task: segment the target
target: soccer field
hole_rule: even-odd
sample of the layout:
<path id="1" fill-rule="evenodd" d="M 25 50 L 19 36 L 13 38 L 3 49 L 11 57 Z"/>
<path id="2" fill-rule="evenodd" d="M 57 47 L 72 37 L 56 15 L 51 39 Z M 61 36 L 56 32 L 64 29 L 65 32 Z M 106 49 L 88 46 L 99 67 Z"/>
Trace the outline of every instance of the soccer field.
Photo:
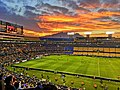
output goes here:
<path id="1" fill-rule="evenodd" d="M 31 60 L 26 62 L 18 63 L 20 64 L 15 64 L 15 66 L 22 66 L 32 68 L 36 68 L 40 69 L 49 70 L 59 71 L 72 73 L 79 74 L 90 75 L 104 77 L 108 78 L 112 78 L 117 79 L 117 76 L 120 76 L 120 58 L 109 58 L 95 57 L 79 56 L 60 55 L 52 55 L 50 56 L 43 56 L 42 58 Z"/>

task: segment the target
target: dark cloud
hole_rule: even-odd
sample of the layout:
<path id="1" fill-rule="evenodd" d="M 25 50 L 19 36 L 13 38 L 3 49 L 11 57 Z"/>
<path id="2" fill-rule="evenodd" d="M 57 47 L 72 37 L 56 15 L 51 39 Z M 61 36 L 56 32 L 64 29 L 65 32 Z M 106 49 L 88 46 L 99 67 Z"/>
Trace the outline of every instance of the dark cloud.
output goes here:
<path id="1" fill-rule="evenodd" d="M 6 3 L 5 5 L 1 0 L 0 3 L 0 14 L 4 13 L 2 14 L 7 13 Z"/>
<path id="2" fill-rule="evenodd" d="M 78 5 L 75 3 L 77 2 L 71 1 L 68 3 L 68 7 L 70 7 L 74 9 L 78 8 Z"/>
<path id="3" fill-rule="evenodd" d="M 82 7 L 78 7 L 75 9 L 86 12 L 90 12 L 90 10 L 88 9 L 86 9 Z"/>
<path id="4" fill-rule="evenodd" d="M 81 1 L 80 2 L 80 6 L 86 7 L 89 8 L 95 8 L 100 7 L 100 1 L 98 0 L 83 0 Z"/>
<path id="5" fill-rule="evenodd" d="M 34 31 L 40 31 L 40 28 L 38 27 L 37 22 L 36 20 L 28 19 L 27 18 L 13 14 L 13 15 L 10 15 L 9 13 L 5 15 L 3 14 L 3 16 L 1 15 L 0 19 L 3 19 L 10 22 L 12 22 L 24 26 L 24 28 L 26 28 L 26 29 L 34 30 Z M 15 18 L 15 17 L 17 17 Z M 16 19 L 17 18 L 17 19 Z"/>
<path id="6" fill-rule="evenodd" d="M 87 3 L 91 4 L 98 3 L 96 4 L 100 3 L 100 0 L 82 0 L 79 2 L 83 3 Z"/>
<path id="7" fill-rule="evenodd" d="M 58 15 L 61 14 L 61 13 L 57 11 L 54 11 L 52 12 Z"/>
<path id="8" fill-rule="evenodd" d="M 107 16 L 104 16 L 99 18 L 95 18 L 92 20 L 97 20 L 102 22 L 106 22 L 111 21 L 111 17 Z M 102 25 L 103 25 L 103 24 L 102 23 Z"/>
<path id="9" fill-rule="evenodd" d="M 107 16 L 103 16 L 105 17 L 101 17 L 100 19 L 111 19 L 111 17 Z"/>
<path id="10" fill-rule="evenodd" d="M 107 12 L 109 10 L 105 9 L 99 9 L 98 12 Z"/>
<path id="11" fill-rule="evenodd" d="M 51 15 L 51 13 L 46 11 L 41 11 L 42 15 Z"/>
<path id="12" fill-rule="evenodd" d="M 24 7 L 28 10 L 36 10 L 36 8 L 31 6 L 26 6 Z"/>
<path id="13" fill-rule="evenodd" d="M 54 6 L 51 5 L 47 3 L 46 3 L 41 6 L 39 7 L 43 10 L 47 10 L 45 11 L 52 12 L 57 11 L 58 13 L 58 11 L 62 13 L 67 13 L 68 11 L 68 9 L 64 7 Z"/>
<path id="14" fill-rule="evenodd" d="M 112 20 L 112 21 L 117 23 L 115 24 L 120 24 L 120 20 L 119 20 L 115 19 L 117 20 Z M 120 27 L 120 26 L 119 25 L 119 27 Z"/>
<path id="15" fill-rule="evenodd" d="M 25 17 L 33 19 L 37 16 L 39 15 L 37 14 L 36 14 L 31 11 L 26 10 L 24 13 Z"/>
<path id="16" fill-rule="evenodd" d="M 105 8 L 111 8 L 114 12 L 114 8 L 116 11 L 116 8 L 120 8 L 120 0 L 104 0 L 104 2 L 102 2 L 102 6 Z"/>
<path id="17" fill-rule="evenodd" d="M 74 9 L 78 8 L 77 2 L 74 0 L 57 0 L 62 3 L 62 6 L 69 8 Z"/>
<path id="18" fill-rule="evenodd" d="M 51 31 L 52 34 L 52 30 L 58 32 L 56 28 L 57 26 L 58 28 L 58 30 L 63 31 L 60 29 L 67 30 L 76 30 L 76 31 L 80 28 L 84 29 L 81 31 L 87 30 L 98 29 L 98 28 L 102 30 L 104 28 L 113 28 L 115 29 L 119 27 L 120 23 L 120 13 L 119 15 L 120 9 L 120 0 L 56 0 L 54 3 L 53 0 L 0 0 L 0 19 L 2 19 L 16 23 L 25 26 L 23 27 L 32 30 L 36 31 L 34 32 L 45 31 Z M 53 22 L 45 22 L 50 18 L 51 18 L 51 21 L 54 19 L 55 21 Z M 44 17 L 45 15 L 49 16 L 43 23 Z M 43 17 L 39 18 L 40 15 L 43 15 Z M 58 16 L 59 17 L 54 17 L 54 16 Z M 46 24 L 46 23 L 50 23 L 51 24 Z M 59 22 L 59 19 L 60 20 L 62 21 Z M 57 20 L 58 19 L 58 22 L 56 22 Z M 42 26 L 46 25 L 45 26 L 45 27 Z M 39 23 L 39 27 L 38 25 Z"/>
<path id="19" fill-rule="evenodd" d="M 113 4 L 118 4 L 119 2 L 119 0 L 104 0 L 104 3 Z"/>

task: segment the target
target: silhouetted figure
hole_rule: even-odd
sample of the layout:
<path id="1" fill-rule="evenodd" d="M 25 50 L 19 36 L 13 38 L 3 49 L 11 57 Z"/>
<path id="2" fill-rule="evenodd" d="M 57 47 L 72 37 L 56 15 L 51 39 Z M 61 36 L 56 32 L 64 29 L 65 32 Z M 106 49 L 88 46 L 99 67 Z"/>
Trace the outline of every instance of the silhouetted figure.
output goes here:
<path id="1" fill-rule="evenodd" d="M 42 87 L 41 83 L 37 83 L 37 88 L 36 86 L 35 90 L 43 90 L 43 85 Z"/>
<path id="2" fill-rule="evenodd" d="M 12 85 L 13 81 L 13 80 L 12 76 L 7 76 L 9 77 L 6 77 L 5 81 L 6 85 L 5 86 L 5 90 L 16 90 L 16 88 Z"/>
<path id="3" fill-rule="evenodd" d="M 0 77 L 0 90 L 4 90 L 5 89 L 4 85 L 3 74 L 1 74 Z"/>
<path id="4" fill-rule="evenodd" d="M 117 90 L 120 90 L 118 86 Z"/>
<path id="5" fill-rule="evenodd" d="M 19 86 L 19 82 L 15 82 L 15 84 L 14 85 L 17 90 L 18 90 Z"/>

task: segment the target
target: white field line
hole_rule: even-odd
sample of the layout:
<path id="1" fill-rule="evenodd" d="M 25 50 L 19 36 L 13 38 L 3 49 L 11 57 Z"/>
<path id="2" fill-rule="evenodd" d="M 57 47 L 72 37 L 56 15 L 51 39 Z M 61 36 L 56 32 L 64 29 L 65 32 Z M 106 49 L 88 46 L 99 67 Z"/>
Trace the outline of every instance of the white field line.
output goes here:
<path id="1" fill-rule="evenodd" d="M 98 60 L 98 76 L 100 76 L 100 70 L 99 59 Z"/>
<path id="2" fill-rule="evenodd" d="M 117 73 L 118 71 L 113 67 L 115 66 L 111 63 L 110 59 L 109 61 L 110 65 L 112 68 L 113 73 L 112 73 L 114 77 L 114 73 L 118 74 Z"/>

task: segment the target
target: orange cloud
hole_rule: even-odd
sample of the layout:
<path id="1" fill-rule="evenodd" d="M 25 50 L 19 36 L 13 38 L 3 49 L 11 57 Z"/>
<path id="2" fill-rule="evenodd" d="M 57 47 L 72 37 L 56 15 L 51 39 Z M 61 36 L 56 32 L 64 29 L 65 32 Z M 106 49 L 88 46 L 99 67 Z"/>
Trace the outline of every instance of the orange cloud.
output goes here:
<path id="1" fill-rule="evenodd" d="M 24 30 L 24 35 L 27 36 L 31 36 L 31 35 L 36 37 L 37 36 L 41 37 L 42 36 L 50 35 L 55 34 L 53 33 L 49 32 L 51 33 L 47 32 L 42 32 L 44 31 L 40 32 L 36 32 L 31 30 Z"/>
<path id="2" fill-rule="evenodd" d="M 44 34 L 38 33 L 37 34 L 41 36 L 55 34 L 53 33 L 64 32 L 68 32 L 72 31 L 77 32 L 82 32 L 89 31 L 102 33 L 109 29 L 109 30 L 113 30 L 115 31 L 119 29 L 120 29 L 120 23 L 118 22 L 113 21 L 110 19 L 111 17 L 117 15 L 115 16 L 120 16 L 120 12 L 115 12 L 106 11 L 102 12 L 89 12 L 85 14 L 74 15 L 74 16 L 59 14 L 61 15 L 46 15 L 40 16 L 37 18 L 41 20 L 42 21 L 37 23 L 40 28 L 45 28 Z M 107 20 L 106 18 L 107 16 L 108 18 Z M 105 21 L 104 20 L 105 17 Z M 47 33 L 48 32 L 50 33 Z"/>
<path id="3" fill-rule="evenodd" d="M 49 21 L 53 22 L 51 21 L 60 22 L 72 22 L 76 20 L 76 18 L 69 16 L 64 15 L 60 14 L 62 15 L 57 15 L 49 16 L 51 15 L 45 16 L 41 16 L 38 18 L 42 19 L 43 23 L 45 21 Z"/>

